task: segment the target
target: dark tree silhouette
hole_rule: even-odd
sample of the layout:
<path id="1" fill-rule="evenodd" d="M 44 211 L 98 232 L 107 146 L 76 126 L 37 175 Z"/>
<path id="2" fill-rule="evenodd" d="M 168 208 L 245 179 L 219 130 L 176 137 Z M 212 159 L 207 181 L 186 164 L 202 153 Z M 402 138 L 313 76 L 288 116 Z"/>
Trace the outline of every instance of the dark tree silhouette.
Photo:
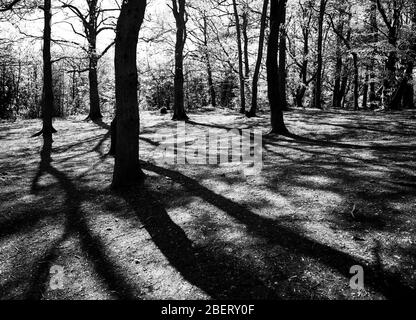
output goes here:
<path id="1" fill-rule="evenodd" d="M 139 31 L 144 18 L 146 4 L 146 0 L 127 0 L 123 2 L 119 18 L 117 24 L 115 46 L 115 73 L 116 95 L 116 132 L 115 136 L 116 140 L 115 159 L 112 187 L 117 188 L 137 184 L 143 180 L 144 175 L 140 167 L 138 142 L 139 128 L 138 98 L 137 93 L 138 76 L 137 72 L 136 57 L 137 46 Z"/>
<path id="2" fill-rule="evenodd" d="M 259 42 L 257 59 L 252 82 L 252 95 L 251 108 L 247 115 L 248 117 L 252 117 L 256 116 L 257 109 L 258 89 L 258 83 L 263 56 L 263 48 L 264 44 L 265 32 L 267 21 L 266 22 L 269 0 L 264 0 L 261 18 L 261 25 L 260 29 Z"/>
<path id="3" fill-rule="evenodd" d="M 51 49 L 51 19 L 52 15 L 51 8 L 51 0 L 44 0 L 43 10 L 44 14 L 44 21 L 43 44 L 43 88 L 42 111 L 42 130 L 33 136 L 38 136 L 43 134 L 44 139 L 52 139 L 52 134 L 56 132 L 52 124 L 52 119 L 54 107 L 54 97 L 53 93 L 52 72 Z"/>
<path id="4" fill-rule="evenodd" d="M 185 0 L 172 0 L 172 11 L 175 19 L 176 25 L 176 33 L 175 56 L 175 66 L 174 89 L 174 97 L 173 116 L 172 120 L 185 121 L 189 119 L 185 112 L 184 99 L 184 85 L 183 62 L 184 58 L 183 53 L 186 40 L 187 36 L 186 29 L 187 15 L 185 6 L 186 2 Z"/>
<path id="5" fill-rule="evenodd" d="M 321 109 L 322 107 L 321 103 L 322 95 L 322 79 L 323 57 L 322 51 L 323 49 L 323 29 L 326 7 L 328 0 L 320 0 L 319 16 L 318 21 L 318 29 L 317 52 L 317 74 L 314 89 L 314 95 L 311 106 L 315 108 Z"/>
<path id="6" fill-rule="evenodd" d="M 241 35 L 241 29 L 239 15 L 236 0 L 233 0 L 233 9 L 235 21 L 237 37 L 238 59 L 238 63 L 239 69 L 238 67 L 239 78 L 240 100 L 240 113 L 245 114 L 245 83 L 243 65 L 243 53 Z"/>
<path id="7" fill-rule="evenodd" d="M 283 20 L 285 6 L 287 0 L 277 0 L 271 2 L 270 19 L 270 32 L 267 53 L 267 72 L 268 92 L 268 96 L 271 112 L 271 125 L 272 129 L 271 133 L 280 134 L 287 134 L 288 132 L 284 122 L 283 113 L 283 105 L 281 101 L 282 94 L 279 89 L 281 88 L 279 84 L 279 71 L 277 59 L 278 55 L 279 35 L 280 26 Z"/>

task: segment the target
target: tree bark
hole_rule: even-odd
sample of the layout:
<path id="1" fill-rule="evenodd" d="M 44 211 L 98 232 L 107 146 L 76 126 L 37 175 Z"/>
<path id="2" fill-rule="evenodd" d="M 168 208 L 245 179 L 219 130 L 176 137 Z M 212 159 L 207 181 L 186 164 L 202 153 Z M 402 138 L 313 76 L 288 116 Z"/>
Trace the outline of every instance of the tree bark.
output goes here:
<path id="1" fill-rule="evenodd" d="M 237 0 L 233 0 L 233 7 L 235 20 L 237 37 L 238 59 L 239 70 L 240 102 L 240 113 L 245 114 L 245 83 L 243 67 L 243 54 L 242 49 L 241 30 L 240 26 L 239 17 L 236 1 Z"/>
<path id="2" fill-rule="evenodd" d="M 322 68 L 323 60 L 322 56 L 323 48 L 323 29 L 324 19 L 326 8 L 327 0 L 320 0 L 320 5 L 318 23 L 318 29 L 317 52 L 317 75 L 314 88 L 315 92 L 313 99 L 312 107 L 322 109 L 321 101 L 322 97 Z"/>
<path id="3" fill-rule="evenodd" d="M 353 58 L 354 74 L 354 110 L 356 110 L 356 112 L 359 108 L 359 73 L 358 60 L 358 56 L 356 52 L 353 52 L 352 54 Z"/>
<path id="4" fill-rule="evenodd" d="M 100 120 L 102 117 L 100 106 L 98 87 L 98 81 L 97 70 L 98 60 L 96 47 L 97 31 L 97 0 L 88 0 L 89 12 L 88 31 L 89 55 L 89 87 L 90 109 L 89 114 L 87 118 L 93 121 Z"/>
<path id="5" fill-rule="evenodd" d="M 281 102 L 283 110 L 288 110 L 288 106 L 286 88 L 287 79 L 286 66 L 286 49 L 287 51 L 286 44 L 286 31 L 285 27 L 286 19 L 286 1 L 282 10 L 282 21 L 280 27 L 279 55 L 279 89 L 281 98 Z"/>
<path id="6" fill-rule="evenodd" d="M 279 70 L 277 61 L 278 53 L 278 47 L 280 26 L 283 19 L 283 11 L 287 0 L 276 0 L 271 2 L 270 19 L 270 32 L 267 51 L 267 59 L 266 63 L 267 67 L 268 96 L 271 112 L 271 125 L 272 129 L 271 133 L 280 134 L 287 134 L 288 132 L 284 122 L 283 113 L 283 106 L 281 102 L 281 97 L 279 91 L 275 89 L 279 87 Z"/>
<path id="7" fill-rule="evenodd" d="M 367 67 L 365 74 L 365 82 L 363 88 L 363 98 L 362 107 L 364 110 L 368 108 L 368 98 L 369 82 L 370 78 L 369 75 L 369 71 Z"/>
<path id="8" fill-rule="evenodd" d="M 269 0 L 263 0 L 263 6 L 261 20 L 258 51 L 256 64 L 253 76 L 252 85 L 252 95 L 251 108 L 247 116 L 252 117 L 256 116 L 257 109 L 258 89 L 258 83 L 260 72 L 263 56 L 263 52 L 264 40 L 265 36 L 266 22 L 268 7 Z"/>
<path id="9" fill-rule="evenodd" d="M 175 60 L 175 70 L 174 91 L 173 114 L 172 120 L 185 121 L 189 119 L 185 111 L 184 83 L 183 70 L 183 50 L 185 46 L 186 36 L 185 4 L 185 0 L 172 0 L 172 5 L 173 14 L 175 18 L 176 26 Z"/>
<path id="10" fill-rule="evenodd" d="M 217 106 L 216 101 L 216 94 L 214 84 L 213 82 L 212 69 L 209 52 L 208 45 L 208 34 L 207 17 L 205 13 L 204 12 L 203 19 L 203 24 L 204 42 L 205 58 L 206 62 L 208 83 L 210 100 L 212 106 L 215 107 Z"/>
<path id="11" fill-rule="evenodd" d="M 146 5 L 146 0 L 125 0 L 122 5 L 120 15 L 117 22 L 115 46 L 115 75 L 116 97 L 116 134 L 115 160 L 112 187 L 117 188 L 128 186 L 139 183 L 143 180 L 144 175 L 140 167 L 139 156 L 139 118 L 137 89 L 138 79 L 136 60 L 138 36 L 141 25 L 143 21 Z"/>
<path id="12" fill-rule="evenodd" d="M 42 119 L 42 129 L 36 136 L 43 134 L 44 140 L 52 138 L 52 134 L 56 132 L 52 124 L 52 120 L 54 108 L 54 99 L 53 90 L 52 73 L 51 50 L 51 20 L 52 16 L 51 7 L 51 0 L 44 0 L 44 23 L 43 46 L 43 84 Z"/>

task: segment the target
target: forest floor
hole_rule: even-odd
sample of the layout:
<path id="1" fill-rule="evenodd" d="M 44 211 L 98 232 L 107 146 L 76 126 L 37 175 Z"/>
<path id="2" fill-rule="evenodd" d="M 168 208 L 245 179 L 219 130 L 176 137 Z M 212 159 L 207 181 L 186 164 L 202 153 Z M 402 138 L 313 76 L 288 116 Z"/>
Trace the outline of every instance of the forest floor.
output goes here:
<path id="1" fill-rule="evenodd" d="M 117 193 L 110 190 L 114 159 L 106 155 L 109 149 L 108 118 L 98 124 L 75 119 L 57 120 L 53 123 L 59 132 L 55 135 L 50 162 L 44 152 L 41 159 L 42 139 L 30 137 L 41 128 L 38 120 L 0 124 L 0 299 L 115 299 L 119 298 L 136 299 L 361 299 L 414 298 L 416 294 L 416 160 L 416 112 L 406 111 L 399 113 L 296 111 L 285 114 L 291 137 L 263 136 L 263 169 L 258 175 L 246 176 L 238 165 L 159 165 L 153 160 L 154 151 L 161 139 L 160 129 L 176 127 L 169 117 L 146 111 L 141 114 L 140 158 L 147 177 L 144 185 L 133 190 Z M 225 135 L 229 129 L 257 128 L 266 134 L 269 127 L 267 115 L 251 119 L 224 111 L 191 113 L 187 130 L 200 133 L 209 129 Z M 350 268 L 355 265 L 364 267 L 364 291 L 350 288 Z"/>

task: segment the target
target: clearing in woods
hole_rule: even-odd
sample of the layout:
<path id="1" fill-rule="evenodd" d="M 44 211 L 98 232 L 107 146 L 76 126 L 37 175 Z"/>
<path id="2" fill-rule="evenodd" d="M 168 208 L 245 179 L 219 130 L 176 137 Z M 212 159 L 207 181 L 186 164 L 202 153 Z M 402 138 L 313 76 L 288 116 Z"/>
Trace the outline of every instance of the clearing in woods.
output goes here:
<path id="1" fill-rule="evenodd" d="M 266 298 L 343 299 L 415 297 L 415 293 L 416 157 L 416 112 L 384 113 L 325 112 L 313 110 L 288 112 L 286 118 L 292 137 L 263 136 L 263 172 L 247 178 L 233 165 L 161 165 L 153 162 L 152 155 L 161 137 L 157 133 L 159 129 L 177 126 L 169 117 L 150 112 L 141 112 L 140 156 L 147 178 L 144 188 L 114 194 L 109 188 L 112 178 L 113 158 L 106 156 L 109 148 L 108 119 L 98 124 L 76 120 L 56 120 L 54 125 L 59 133 L 55 135 L 50 162 L 46 154 L 40 155 L 43 140 L 30 138 L 40 127 L 40 121 L 2 122 L 0 133 L 0 298 L 91 299 L 135 298 L 146 299 Z M 230 129 L 257 128 L 265 133 L 268 126 L 268 115 L 248 120 L 241 116 L 224 111 L 191 114 L 187 129 L 216 130 L 221 134 Z M 365 290 L 350 289 L 350 267 L 360 264 L 364 269 Z"/>

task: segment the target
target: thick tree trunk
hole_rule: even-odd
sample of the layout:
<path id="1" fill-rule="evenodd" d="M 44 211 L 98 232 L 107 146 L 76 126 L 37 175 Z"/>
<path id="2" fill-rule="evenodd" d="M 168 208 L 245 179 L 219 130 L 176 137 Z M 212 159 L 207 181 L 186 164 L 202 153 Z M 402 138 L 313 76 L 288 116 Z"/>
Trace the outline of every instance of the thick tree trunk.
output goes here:
<path id="1" fill-rule="evenodd" d="M 144 176 L 140 167 L 139 156 L 139 119 L 137 89 L 138 79 L 136 62 L 138 35 L 143 20 L 146 6 L 146 0 L 125 0 L 122 5 L 121 11 L 117 24 L 115 46 L 115 75 L 116 97 L 116 134 L 115 161 L 112 186 L 114 188 L 118 188 L 135 184 L 141 182 Z"/>
<path id="2" fill-rule="evenodd" d="M 264 0 L 263 5 L 261 20 L 258 51 L 257 59 L 252 82 L 252 94 L 251 109 L 247 115 L 250 117 L 256 116 L 257 109 L 258 89 L 258 83 L 260 72 L 263 56 L 263 50 L 265 34 L 266 25 L 266 21 L 269 1 L 268 0 Z"/>
<path id="3" fill-rule="evenodd" d="M 43 94 L 42 113 L 43 125 L 42 132 L 44 137 L 50 137 L 55 131 L 52 125 L 52 118 L 54 110 L 54 99 L 53 90 L 52 73 L 51 50 L 51 20 L 52 16 L 51 7 L 51 0 L 44 0 L 44 30 L 43 53 L 43 73 L 44 77 L 43 86 Z"/>
<path id="4" fill-rule="evenodd" d="M 51 0 L 44 0 L 44 23 L 43 46 L 43 84 L 42 119 L 42 129 L 36 136 L 43 134 L 44 139 L 51 139 L 53 133 L 57 132 L 53 127 L 52 123 L 52 119 L 54 108 L 54 97 L 53 92 L 52 73 L 51 50 L 51 20 L 52 16 L 51 9 Z"/>
<path id="5" fill-rule="evenodd" d="M 90 120 L 94 121 L 98 120 L 102 118 L 100 107 L 98 87 L 97 65 L 97 61 L 95 57 L 90 57 L 89 68 L 89 91 L 90 105 L 90 109 L 88 117 Z"/>
<path id="6" fill-rule="evenodd" d="M 174 89 L 174 97 L 173 116 L 172 120 L 182 121 L 186 121 L 189 119 L 185 112 L 184 97 L 184 91 L 183 56 L 183 52 L 185 44 L 186 38 L 185 4 L 185 0 L 172 0 L 173 6 L 173 13 L 175 18 L 177 31 L 176 29 L 175 59 L 175 66 Z"/>
<path id="7" fill-rule="evenodd" d="M 266 63 L 267 67 L 268 96 L 271 112 L 271 125 L 272 129 L 271 133 L 280 134 L 287 134 L 288 132 L 284 122 L 283 113 L 283 106 L 281 103 L 281 98 L 279 92 L 276 88 L 279 88 L 279 70 L 277 61 L 278 53 L 279 32 L 281 23 L 283 18 L 282 14 L 287 0 L 276 0 L 271 2 L 270 19 L 270 32 L 267 53 L 267 59 Z"/>
<path id="8" fill-rule="evenodd" d="M 240 26 L 239 17 L 236 1 L 237 0 L 233 0 L 233 5 L 234 15 L 236 27 L 237 39 L 238 59 L 239 71 L 239 76 L 240 98 L 240 113 L 245 114 L 245 83 L 243 67 L 243 54 L 242 49 L 241 30 Z"/>

